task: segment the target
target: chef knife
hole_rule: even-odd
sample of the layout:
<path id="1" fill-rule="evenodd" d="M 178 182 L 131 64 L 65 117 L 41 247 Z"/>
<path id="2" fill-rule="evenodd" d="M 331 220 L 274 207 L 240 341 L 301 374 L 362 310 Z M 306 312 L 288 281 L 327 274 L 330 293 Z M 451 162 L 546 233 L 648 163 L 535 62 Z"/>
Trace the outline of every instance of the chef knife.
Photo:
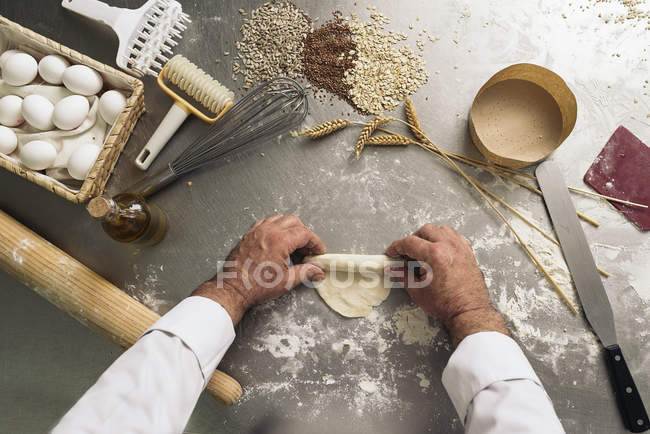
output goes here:
<path id="1" fill-rule="evenodd" d="M 561 172 L 553 162 L 548 161 L 539 165 L 536 170 L 537 179 L 544 196 L 546 207 L 549 213 L 565 259 L 570 271 L 584 311 L 588 321 L 605 348 L 606 357 L 615 388 L 616 397 L 625 425 L 632 432 L 643 432 L 650 428 L 650 423 L 642 400 L 618 344 L 612 309 L 581 226 L 577 218 L 576 213 Z"/>

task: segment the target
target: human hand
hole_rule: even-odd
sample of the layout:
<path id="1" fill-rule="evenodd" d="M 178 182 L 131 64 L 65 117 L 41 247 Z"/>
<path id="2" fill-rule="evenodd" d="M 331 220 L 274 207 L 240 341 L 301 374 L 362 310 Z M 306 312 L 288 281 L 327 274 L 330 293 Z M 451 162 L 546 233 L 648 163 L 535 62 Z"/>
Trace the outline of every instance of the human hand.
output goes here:
<path id="1" fill-rule="evenodd" d="M 390 272 L 391 281 L 402 284 L 413 300 L 417 304 L 429 315 L 440 320 L 448 329 L 455 347 L 465 336 L 482 331 L 496 331 L 509 335 L 503 319 L 492 306 L 488 294 L 488 290 L 469 243 L 467 239 L 449 227 L 426 224 L 412 235 L 392 243 L 386 251 L 386 255 L 395 257 L 400 256 L 407 258 L 404 267 L 392 268 Z M 424 273 L 410 277 L 405 273 L 408 269 L 408 260 L 419 261 L 423 266 Z"/>
<path id="2" fill-rule="evenodd" d="M 276 215 L 259 221 L 253 225 L 240 242 L 229 255 L 222 270 L 214 278 L 200 286 L 193 294 L 213 299 L 222 305 L 231 316 L 233 324 L 237 324 L 247 309 L 256 304 L 279 297 L 303 282 L 324 279 L 325 273 L 317 265 L 308 264 L 291 265 L 290 255 L 295 252 L 305 255 L 317 255 L 324 254 L 326 250 L 320 238 L 310 230 L 294 215 Z"/>

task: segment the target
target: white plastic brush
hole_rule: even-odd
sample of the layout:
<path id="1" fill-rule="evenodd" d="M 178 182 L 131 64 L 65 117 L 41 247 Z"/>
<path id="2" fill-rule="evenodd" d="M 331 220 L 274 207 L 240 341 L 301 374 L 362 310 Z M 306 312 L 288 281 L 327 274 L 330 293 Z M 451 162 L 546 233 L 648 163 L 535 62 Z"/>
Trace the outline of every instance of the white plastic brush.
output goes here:
<path id="1" fill-rule="evenodd" d="M 141 76 L 147 74 L 156 76 L 173 53 L 172 49 L 177 43 L 190 20 L 188 15 L 182 12 L 181 4 L 174 0 L 148 0 L 144 5 L 137 9 L 127 9 L 112 7 L 98 0 L 62 0 L 63 7 L 86 17 L 103 23 L 111 27 L 119 37 L 119 45 L 116 62 L 120 67 L 137 76 Z"/>

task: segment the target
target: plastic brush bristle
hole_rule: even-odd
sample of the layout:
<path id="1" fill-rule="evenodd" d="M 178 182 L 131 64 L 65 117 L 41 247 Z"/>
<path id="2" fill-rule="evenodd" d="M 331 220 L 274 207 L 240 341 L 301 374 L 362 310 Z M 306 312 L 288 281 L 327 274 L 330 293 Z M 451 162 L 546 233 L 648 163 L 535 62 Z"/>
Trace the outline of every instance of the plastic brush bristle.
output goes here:
<path id="1" fill-rule="evenodd" d="M 145 14 L 138 28 L 131 38 L 125 59 L 128 68 L 141 75 L 147 74 L 156 76 L 160 71 L 165 63 L 169 60 L 167 56 L 173 54 L 172 49 L 178 44 L 177 39 L 182 39 L 182 32 L 187 28 L 185 24 L 191 22 L 188 15 L 182 12 L 181 4 L 174 0 L 158 0 Z"/>

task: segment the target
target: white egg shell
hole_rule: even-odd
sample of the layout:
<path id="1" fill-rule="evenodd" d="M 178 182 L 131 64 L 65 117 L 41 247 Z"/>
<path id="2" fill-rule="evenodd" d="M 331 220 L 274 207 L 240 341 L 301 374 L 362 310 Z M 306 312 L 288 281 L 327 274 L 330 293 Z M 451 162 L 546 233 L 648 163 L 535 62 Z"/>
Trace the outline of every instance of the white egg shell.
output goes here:
<path id="1" fill-rule="evenodd" d="M 7 58 L 2 69 L 2 76 L 4 81 L 8 84 L 14 86 L 23 86 L 33 81 L 37 74 L 38 65 L 35 59 L 30 55 L 26 53 L 15 53 Z"/>
<path id="2" fill-rule="evenodd" d="M 25 120 L 30 125 L 39 130 L 49 130 L 53 129 L 54 125 L 52 121 L 53 118 L 54 106 L 48 99 L 40 95 L 33 94 L 25 97 L 22 104 L 22 113 Z"/>
<path id="3" fill-rule="evenodd" d="M 56 127 L 62 130 L 71 130 L 79 127 L 88 116 L 89 108 L 89 103 L 86 97 L 79 95 L 72 95 L 60 100 L 54 107 L 53 118 L 53 122 Z"/>
<path id="4" fill-rule="evenodd" d="M 23 123 L 24 119 L 22 113 L 22 107 L 23 99 L 15 95 L 8 95 L 0 98 L 0 124 L 7 126 L 14 127 Z"/>
<path id="5" fill-rule="evenodd" d="M 25 144 L 20 151 L 20 159 L 24 165 L 33 170 L 42 170 L 50 167 L 54 163 L 57 153 L 56 148 L 49 142 L 41 140 L 35 140 Z"/>
<path id="6" fill-rule="evenodd" d="M 9 50 L 7 50 L 3 52 L 0 56 L 0 68 L 4 67 L 4 63 L 8 58 L 14 54 L 18 53 L 22 53 L 22 51 L 13 49 Z"/>
<path id="7" fill-rule="evenodd" d="M 7 155 L 12 153 L 16 149 L 17 145 L 17 137 L 13 130 L 9 128 L 4 126 L 0 126 L 0 152 Z"/>
<path id="8" fill-rule="evenodd" d="M 59 55 L 48 55 L 41 59 L 38 65 L 38 74 L 48 83 L 57 85 L 62 84 L 63 73 L 71 64 L 63 57 Z"/>
<path id="9" fill-rule="evenodd" d="M 67 163 L 67 168 L 70 176 L 78 180 L 83 180 L 87 177 L 88 173 L 94 164 L 101 150 L 100 147 L 92 143 L 82 144 L 71 154 Z"/>
<path id="10" fill-rule="evenodd" d="M 74 65 L 69 67 L 64 71 L 62 79 L 63 83 L 70 91 L 83 95 L 89 96 L 97 94 L 103 88 L 103 80 L 100 74 L 94 70 L 84 65 Z"/>
<path id="11" fill-rule="evenodd" d="M 99 104 L 99 111 L 101 116 L 107 124 L 113 125 L 119 115 L 126 106 L 126 99 L 123 94 L 115 90 L 109 90 L 100 97 Z"/>

